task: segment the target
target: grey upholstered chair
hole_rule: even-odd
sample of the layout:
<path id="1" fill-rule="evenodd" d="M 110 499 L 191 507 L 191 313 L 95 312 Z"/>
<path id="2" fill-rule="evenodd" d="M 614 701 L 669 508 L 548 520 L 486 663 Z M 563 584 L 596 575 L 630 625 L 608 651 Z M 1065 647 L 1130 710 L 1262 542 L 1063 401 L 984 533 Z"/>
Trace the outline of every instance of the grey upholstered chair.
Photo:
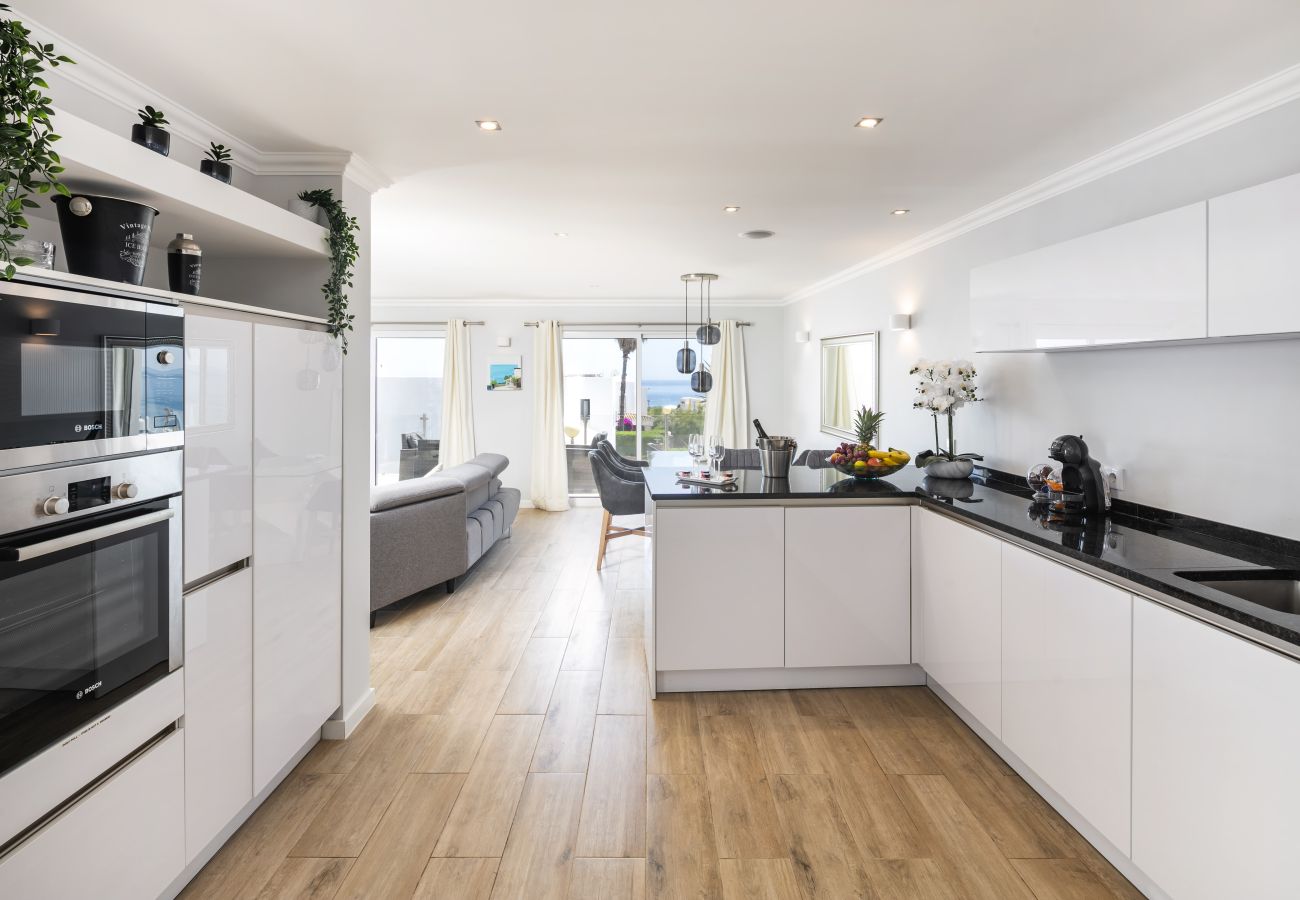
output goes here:
<path id="1" fill-rule="evenodd" d="M 612 516 L 645 515 L 645 488 L 644 473 L 638 468 L 621 466 L 608 458 L 600 449 L 590 451 L 588 455 L 603 512 L 596 569 L 601 569 L 609 540 L 630 535 L 646 536 L 646 527 L 628 528 L 613 525 Z"/>
<path id="2" fill-rule="evenodd" d="M 810 449 L 802 452 L 797 458 L 793 464 L 797 466 L 804 466 L 815 469 L 832 468 L 829 462 L 829 456 L 835 451 L 829 450 L 814 450 Z"/>
<path id="3" fill-rule="evenodd" d="M 726 448 L 723 453 L 721 464 L 721 469 L 757 469 L 762 467 L 758 449 L 736 449 Z"/>
<path id="4" fill-rule="evenodd" d="M 648 461 L 623 457 L 607 439 L 601 439 L 596 444 L 597 449 L 604 451 L 608 458 L 627 467 L 637 467 L 642 468 L 650 466 Z"/>

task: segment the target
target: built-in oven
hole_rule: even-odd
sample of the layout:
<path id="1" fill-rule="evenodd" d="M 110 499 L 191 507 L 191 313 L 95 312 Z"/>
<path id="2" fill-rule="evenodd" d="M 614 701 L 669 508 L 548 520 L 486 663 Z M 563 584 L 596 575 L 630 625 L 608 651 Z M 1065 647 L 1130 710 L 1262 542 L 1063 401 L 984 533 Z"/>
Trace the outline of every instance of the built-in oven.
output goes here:
<path id="1" fill-rule="evenodd" d="M 181 666 L 181 496 L 183 473 L 181 450 L 171 450 L 0 476 L 0 776 Z"/>
<path id="2" fill-rule="evenodd" d="M 183 446 L 183 314 L 175 305 L 28 284 L 0 282 L 0 471 Z"/>

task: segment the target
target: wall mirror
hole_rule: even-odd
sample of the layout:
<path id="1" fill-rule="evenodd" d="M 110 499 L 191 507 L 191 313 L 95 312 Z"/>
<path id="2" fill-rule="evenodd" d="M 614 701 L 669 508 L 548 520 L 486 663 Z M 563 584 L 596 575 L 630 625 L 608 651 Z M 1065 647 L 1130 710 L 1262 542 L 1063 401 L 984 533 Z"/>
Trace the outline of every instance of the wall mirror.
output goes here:
<path id="1" fill-rule="evenodd" d="M 857 437 L 853 424 L 855 412 L 865 405 L 879 412 L 878 376 L 879 372 L 877 348 L 878 332 L 826 338 L 821 340 L 821 429 L 823 433 L 851 440 Z"/>

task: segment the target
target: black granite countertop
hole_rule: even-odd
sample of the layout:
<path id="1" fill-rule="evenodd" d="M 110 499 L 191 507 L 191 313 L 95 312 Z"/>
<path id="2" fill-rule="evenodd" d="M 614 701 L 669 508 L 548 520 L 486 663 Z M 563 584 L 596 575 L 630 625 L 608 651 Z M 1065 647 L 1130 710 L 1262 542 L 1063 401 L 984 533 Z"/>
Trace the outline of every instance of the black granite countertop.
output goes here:
<path id="1" fill-rule="evenodd" d="M 789 480 L 764 479 L 757 470 L 736 470 L 737 484 L 729 490 L 679 485 L 675 468 L 651 467 L 645 470 L 648 491 L 655 502 L 824 499 L 910 501 L 946 512 L 1178 600 L 1295 647 L 1293 655 L 1300 656 L 1300 615 L 1273 610 L 1179 576 L 1177 572 L 1192 570 L 1233 570 L 1245 573 L 1274 569 L 1300 572 L 1300 543 L 1125 503 L 1117 503 L 1111 514 L 1097 521 L 1069 523 L 1049 520 L 1043 506 L 1033 504 L 1028 486 L 991 472 L 964 482 L 926 478 L 923 472 L 911 466 L 885 479 L 866 481 L 847 478 L 834 469 L 792 468 Z"/>

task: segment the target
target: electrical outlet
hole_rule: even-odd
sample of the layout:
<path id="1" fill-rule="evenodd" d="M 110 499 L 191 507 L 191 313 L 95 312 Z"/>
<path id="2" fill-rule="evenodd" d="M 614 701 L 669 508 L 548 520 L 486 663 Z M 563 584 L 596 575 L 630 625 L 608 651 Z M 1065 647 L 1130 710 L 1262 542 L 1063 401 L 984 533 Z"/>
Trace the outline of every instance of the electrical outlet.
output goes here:
<path id="1" fill-rule="evenodd" d="M 1106 480 L 1111 491 L 1118 492 L 1125 490 L 1125 473 L 1122 467 L 1103 465 L 1100 468 L 1103 476 Z"/>

